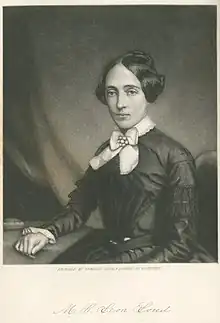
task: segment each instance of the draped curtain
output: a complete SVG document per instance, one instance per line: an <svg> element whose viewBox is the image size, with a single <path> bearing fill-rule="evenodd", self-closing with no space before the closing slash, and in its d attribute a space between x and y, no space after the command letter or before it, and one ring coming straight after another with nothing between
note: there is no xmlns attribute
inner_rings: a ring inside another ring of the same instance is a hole
<svg viewBox="0 0 220 323"><path fill-rule="evenodd" d="M5 15L4 24L4 152L30 180L42 186L48 186L52 188L62 203L66 203L68 193L73 189L75 181L82 176L84 170L80 166L68 153L57 135L53 130L45 113L42 98L41 80L35 63L30 30L31 22L28 10L18 11L12 9ZM59 168L59 174L55 171ZM58 180L62 177L62 181ZM52 167L50 164L52 160Z"/></svg>
<svg viewBox="0 0 220 323"><path fill-rule="evenodd" d="M62 204L66 202L68 194L74 187L74 183L84 172L95 150L110 135L113 125L109 117L107 108L97 101L93 93L103 66L110 59L127 50L136 49L150 51L155 60L158 71L166 76L166 85L165 90L156 103L149 106L149 114L156 123L159 128L185 145L195 157L204 150L216 150L216 53L215 38L216 16L215 8L199 6L144 6L76 7L12 7L4 8L4 67L4 151L13 163L17 165L26 177L42 186L51 188Z"/></svg>

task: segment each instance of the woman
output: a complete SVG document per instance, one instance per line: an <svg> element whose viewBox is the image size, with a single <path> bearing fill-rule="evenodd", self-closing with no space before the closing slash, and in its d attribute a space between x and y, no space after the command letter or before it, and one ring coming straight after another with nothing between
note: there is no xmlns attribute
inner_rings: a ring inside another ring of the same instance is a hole
<svg viewBox="0 0 220 323"><path fill-rule="evenodd" d="M92 210L99 206L103 219L105 230L95 231L76 245L72 249L55 261L57 263L117 263L140 262L156 263L179 262L209 262L214 261L197 242L196 237L195 223L197 215L197 199L194 161L190 153L180 144L167 136L155 127L147 114L149 104L155 101L164 88L165 78L157 72L153 59L150 55L140 51L131 51L112 61L105 69L101 80L96 90L96 95L101 102L108 106L111 117L118 127L118 131L113 131L111 138L102 145L91 160L90 165L83 178L77 184L77 189L70 193L70 200L63 213L43 228L25 228L23 237L15 244L17 250L29 255L34 255L48 243L55 243L57 238L81 227L87 220Z"/></svg>

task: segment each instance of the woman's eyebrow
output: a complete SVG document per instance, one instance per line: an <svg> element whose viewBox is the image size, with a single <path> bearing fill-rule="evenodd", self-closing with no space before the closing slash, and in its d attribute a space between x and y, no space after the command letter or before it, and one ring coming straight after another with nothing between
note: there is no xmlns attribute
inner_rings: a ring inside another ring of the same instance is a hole
<svg viewBox="0 0 220 323"><path fill-rule="evenodd" d="M130 88L140 89L140 87L135 85L130 84L132 85L127 84L129 85L125 85L124 87L125 89Z"/></svg>
<svg viewBox="0 0 220 323"><path fill-rule="evenodd" d="M118 89L114 86L110 86L112 85L108 86L107 85L106 89L116 89L114 90Z"/></svg>

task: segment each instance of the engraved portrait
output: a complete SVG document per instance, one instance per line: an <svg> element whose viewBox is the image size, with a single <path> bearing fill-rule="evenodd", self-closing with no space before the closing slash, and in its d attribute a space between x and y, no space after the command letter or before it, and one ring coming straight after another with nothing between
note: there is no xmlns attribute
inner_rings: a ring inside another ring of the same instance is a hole
<svg viewBox="0 0 220 323"><path fill-rule="evenodd" d="M124 6L61 6L3 7L3 56L4 186L4 211L3 264L90 264L159 263L204 263L217 262L217 84L216 49L216 6L181 6L128 5Z"/></svg>

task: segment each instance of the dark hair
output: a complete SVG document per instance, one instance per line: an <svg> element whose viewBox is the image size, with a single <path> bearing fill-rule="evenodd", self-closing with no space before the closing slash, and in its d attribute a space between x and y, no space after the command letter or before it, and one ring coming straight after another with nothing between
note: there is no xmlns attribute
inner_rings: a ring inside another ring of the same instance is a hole
<svg viewBox="0 0 220 323"><path fill-rule="evenodd" d="M130 51L121 56L118 57L110 62L105 68L100 81L97 87L95 92L97 97L103 104L107 104L105 96L105 83L106 77L109 71L116 65L120 63L122 64L136 76L140 82L147 101L150 103L152 103L157 99L158 95L162 93L165 83L165 76L158 74L154 64L154 61L151 55L142 51Z"/></svg>

